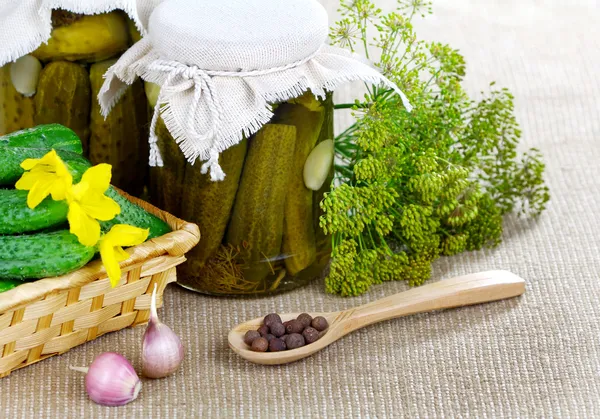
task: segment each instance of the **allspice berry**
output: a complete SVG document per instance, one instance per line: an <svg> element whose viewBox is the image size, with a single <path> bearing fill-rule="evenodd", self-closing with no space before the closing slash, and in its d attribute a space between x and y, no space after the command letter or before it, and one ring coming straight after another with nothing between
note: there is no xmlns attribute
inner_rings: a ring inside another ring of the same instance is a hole
<svg viewBox="0 0 600 419"><path fill-rule="evenodd" d="M286 327L286 332L289 334L297 333L296 334L302 333L303 329L304 331L304 327L303 325L300 321L296 320L291 320Z"/></svg>
<svg viewBox="0 0 600 419"><path fill-rule="evenodd" d="M305 340L303 336L301 334L297 333L291 333L287 339L286 338L287 349L293 349L301 347L305 345Z"/></svg>
<svg viewBox="0 0 600 419"><path fill-rule="evenodd" d="M264 317L264 319L263 324L269 327L274 323L282 323L281 317L276 313L271 313Z"/></svg>
<svg viewBox="0 0 600 419"><path fill-rule="evenodd" d="M265 336L270 333L270 330L268 326L264 325L263 325L259 327L258 331L260 335L264 337Z"/></svg>
<svg viewBox="0 0 600 419"><path fill-rule="evenodd" d="M311 323L311 326L319 332L324 330L328 328L328 324L327 320L323 317L322 316L318 316L313 319Z"/></svg>
<svg viewBox="0 0 600 419"><path fill-rule="evenodd" d="M247 345L251 346L254 340L261 337L260 333L256 331L252 330L249 330L244 336L244 341Z"/></svg>
<svg viewBox="0 0 600 419"><path fill-rule="evenodd" d="M276 352L286 350L286 343L282 340L278 338L273 338L269 343L269 351L272 352Z"/></svg>
<svg viewBox="0 0 600 419"><path fill-rule="evenodd" d="M287 349L295 349L315 342L327 332L325 332L329 325L327 319L322 316L318 316L314 318L308 313L302 313L297 318L282 323L281 317L275 313L271 313L264 317L263 324L259 327L257 331L248 331L244 336L244 342L251 347L252 351L263 352L269 351L274 352L283 351Z"/></svg>
<svg viewBox="0 0 600 419"><path fill-rule="evenodd" d="M270 327L270 331L275 337L279 337L285 334L286 333L286 329L283 325L282 323L271 323Z"/></svg>
<svg viewBox="0 0 600 419"><path fill-rule="evenodd" d="M312 327L307 327L303 332L302 334L305 340L306 344L310 344L313 343L319 339L319 331Z"/></svg>
<svg viewBox="0 0 600 419"><path fill-rule="evenodd" d="M301 313L297 318L297 320L301 322L304 328L305 328L310 326L313 319L308 313Z"/></svg>
<svg viewBox="0 0 600 419"><path fill-rule="evenodd" d="M259 337L252 342L251 348L253 351L260 352L266 352L269 346L269 343L266 338L262 337Z"/></svg>

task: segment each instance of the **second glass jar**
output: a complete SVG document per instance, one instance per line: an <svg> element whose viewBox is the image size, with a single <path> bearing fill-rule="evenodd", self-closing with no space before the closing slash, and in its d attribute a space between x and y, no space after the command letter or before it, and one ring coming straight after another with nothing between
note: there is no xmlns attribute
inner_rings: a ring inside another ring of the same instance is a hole
<svg viewBox="0 0 600 419"><path fill-rule="evenodd" d="M157 129L164 166L151 169L151 198L157 206L188 221L198 223L202 236L198 246L187 254L188 262L178 268L178 283L186 288L207 294L232 296L273 294L290 290L306 284L321 275L329 260L332 243L319 226L319 219L322 214L319 204L330 188L333 177L333 158L325 164L330 167L327 178L319 190L311 190L305 185L304 168L307 158L320 143L333 139L333 103L331 93L323 100L318 100L310 92L295 100L275 105L275 117L257 133L221 154L219 163L227 175L224 181L212 182L208 176L200 173L200 164L192 165L186 162L179 148L161 121Z"/></svg>

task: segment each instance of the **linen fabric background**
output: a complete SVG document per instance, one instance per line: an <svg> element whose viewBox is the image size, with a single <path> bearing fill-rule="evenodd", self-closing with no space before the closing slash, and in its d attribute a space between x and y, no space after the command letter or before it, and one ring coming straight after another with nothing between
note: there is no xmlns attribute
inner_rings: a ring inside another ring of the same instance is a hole
<svg viewBox="0 0 600 419"><path fill-rule="evenodd" d="M389 321L355 332L311 358L288 366L266 367L246 363L227 348L226 332L239 322L275 311L314 311L343 309L407 289L403 282L380 285L361 298L343 299L325 294L320 279L305 288L280 296L258 299L226 299L203 297L171 285L166 291L165 306L158 314L181 336L187 352L184 365L174 377L156 381L144 380L139 400L121 408L108 408L92 404L85 395L83 375L69 370L68 365L88 365L100 352L117 351L131 359L139 371L143 327L117 332L0 379L0 418L83 417L87 418L294 417L582 417L600 417L600 279L598 263L600 251L599 211L600 205L600 36L597 26L600 10L597 0L435 0L434 15L416 25L420 36L448 42L465 54L468 64L466 87L475 95L493 79L515 93L517 118L522 124L524 146L537 146L544 152L552 198L546 213L535 223L508 217L503 245L496 249L441 259L435 266L432 281L483 270L502 268L510 270L527 279L527 291L522 298ZM354 96L351 86L339 92L340 101ZM337 8L336 0L323 0L332 15ZM379 7L393 8L394 0L378 0ZM338 114L338 129L350 121Z"/></svg>

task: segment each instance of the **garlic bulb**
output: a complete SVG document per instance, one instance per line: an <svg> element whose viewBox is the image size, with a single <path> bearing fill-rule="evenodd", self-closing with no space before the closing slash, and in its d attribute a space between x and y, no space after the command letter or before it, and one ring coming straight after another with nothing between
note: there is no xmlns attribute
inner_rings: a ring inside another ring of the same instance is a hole
<svg viewBox="0 0 600 419"><path fill-rule="evenodd" d="M74 370L86 373L85 381L86 391L91 400L101 405L110 406L119 406L124 405L136 399L141 389L141 382L134 369L127 359L119 354L111 352L107 352L96 357L89 368L75 367L70 368Z"/></svg>
<svg viewBox="0 0 600 419"><path fill-rule="evenodd" d="M14 87L18 92L27 97L33 96L36 92L40 73L42 69L42 65L38 59L31 55L26 55L21 57L11 64L10 71L11 80Z"/></svg>
<svg viewBox="0 0 600 419"><path fill-rule="evenodd" d="M178 369L182 362L184 357L184 350L179 337L166 325L160 322L157 315L156 302L156 283L152 294L151 311L148 327L144 335L142 347L142 371L145 376L151 378L160 378L165 377L173 373Z"/></svg>
<svg viewBox="0 0 600 419"><path fill-rule="evenodd" d="M305 163L303 171L305 186L309 189L316 191L320 190L328 176L334 159L334 144L333 140L326 140L319 143L310 153Z"/></svg>

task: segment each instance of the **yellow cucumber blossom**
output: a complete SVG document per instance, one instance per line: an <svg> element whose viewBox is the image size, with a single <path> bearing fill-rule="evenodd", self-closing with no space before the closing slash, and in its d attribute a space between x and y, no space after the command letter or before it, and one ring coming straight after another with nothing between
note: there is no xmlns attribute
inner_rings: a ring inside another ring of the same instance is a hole
<svg viewBox="0 0 600 419"><path fill-rule="evenodd" d="M70 232L78 237L80 243L86 246L95 246L98 242L100 238L100 225L98 221L107 221L111 220L120 213L120 207L116 201L104 195L110 184L111 176L111 166L107 164L99 164L87 170L78 184L73 186L67 195L67 201L69 205L68 218L70 228Z"/></svg>
<svg viewBox="0 0 600 419"><path fill-rule="evenodd" d="M52 199L57 201L65 199L71 188L73 181L72 177L64 163L53 149L40 159L26 159L21 163L21 167L26 171L15 185L16 189L29 191L27 198L27 206L32 209L36 207L48 196L52 196Z"/></svg>
<svg viewBox="0 0 600 419"><path fill-rule="evenodd" d="M143 243L147 238L149 234L149 229L143 229L123 224L117 224L112 227L110 231L101 238L99 244L99 249L102 261L111 283L111 287L115 287L118 283L121 276L121 271L119 263L129 258L129 254L121 247L128 247L137 245Z"/></svg>

